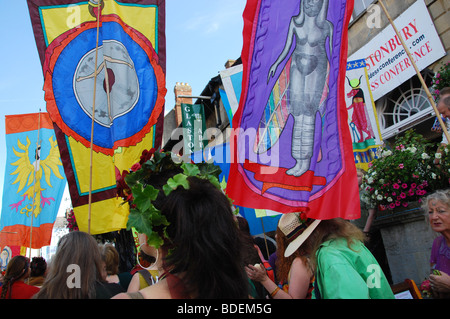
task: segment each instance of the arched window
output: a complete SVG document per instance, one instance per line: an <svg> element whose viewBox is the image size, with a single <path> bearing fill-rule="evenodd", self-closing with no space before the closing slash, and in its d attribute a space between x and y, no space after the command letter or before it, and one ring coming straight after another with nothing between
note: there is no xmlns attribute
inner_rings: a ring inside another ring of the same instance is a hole
<svg viewBox="0 0 450 319"><path fill-rule="evenodd" d="M426 92L422 86L417 74L395 89L381 98L376 103L377 113L383 139L388 139L431 118L435 118L435 113L427 96ZM427 86L431 86L431 80L433 75L432 71L425 69L421 73Z"/></svg>

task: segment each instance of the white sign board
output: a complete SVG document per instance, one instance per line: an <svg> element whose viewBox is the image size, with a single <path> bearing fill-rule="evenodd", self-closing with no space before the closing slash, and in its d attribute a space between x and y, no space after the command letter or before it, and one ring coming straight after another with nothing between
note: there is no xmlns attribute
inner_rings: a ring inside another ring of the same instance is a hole
<svg viewBox="0 0 450 319"><path fill-rule="evenodd" d="M378 34L367 44L349 57L348 60L366 59L367 68L369 81L373 96L375 101L416 74L413 66L400 40L397 36L393 28L390 24ZM394 21L395 25L406 45L411 55L419 70L422 70L445 55L446 53L426 6L423 0L418 0Z"/></svg>

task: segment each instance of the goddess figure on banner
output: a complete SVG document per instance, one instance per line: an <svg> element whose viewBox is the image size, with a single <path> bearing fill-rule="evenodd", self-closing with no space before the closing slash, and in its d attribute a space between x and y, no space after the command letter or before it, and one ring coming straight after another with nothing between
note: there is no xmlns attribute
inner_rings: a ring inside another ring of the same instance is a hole
<svg viewBox="0 0 450 319"><path fill-rule="evenodd" d="M357 133L358 131L359 138L354 138L354 143L359 143L363 142L368 139L371 139L375 137L372 128L367 112L364 93L363 89L361 87L361 77L358 79L354 79L350 80L347 76L348 83L351 87L351 91L347 95L348 98L352 98L352 104L347 107L347 110L353 109L352 118L352 122L356 128ZM366 133L366 136L363 134Z"/></svg>
<svg viewBox="0 0 450 319"><path fill-rule="evenodd" d="M268 81L274 76L277 69L282 62L288 58L291 47L295 42L295 47L291 55L290 78L288 90L289 112L293 116L294 120L291 151L292 157L296 160L296 164L285 173L289 175L300 176L309 170L313 153L316 117L317 113L323 112L327 100L328 86L329 60L327 54L327 41L330 57L332 52L332 44L333 24L327 20L328 6L328 0L301 0L300 5L300 14L291 18L285 46L281 53L270 69L268 75Z"/></svg>

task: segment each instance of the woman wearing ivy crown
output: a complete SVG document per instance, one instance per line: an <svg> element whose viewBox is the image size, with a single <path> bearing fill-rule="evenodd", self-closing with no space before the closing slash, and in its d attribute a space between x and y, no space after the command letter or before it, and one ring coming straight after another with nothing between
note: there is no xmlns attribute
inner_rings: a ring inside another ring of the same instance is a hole
<svg viewBox="0 0 450 319"><path fill-rule="evenodd" d="M136 228L138 232L147 234L148 244L160 249L163 260L164 273L158 282L135 293L124 293L113 297L127 299L173 299L204 298L208 299L225 298L248 298L248 280L241 262L239 232L231 208L231 203L221 190L217 177L220 172L219 168L207 163L195 164L184 163L179 165L173 161L170 153L155 152L150 160L133 167L135 171L125 177L126 184L123 196L132 195L128 225Z"/></svg>

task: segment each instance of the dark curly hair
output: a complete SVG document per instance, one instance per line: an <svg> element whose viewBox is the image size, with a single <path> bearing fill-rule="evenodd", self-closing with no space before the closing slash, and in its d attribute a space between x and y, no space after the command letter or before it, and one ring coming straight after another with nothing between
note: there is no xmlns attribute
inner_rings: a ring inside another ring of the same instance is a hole
<svg viewBox="0 0 450 319"><path fill-rule="evenodd" d="M33 257L31 262L30 265L31 270L30 275L30 277L36 277L43 276L45 273L47 269L47 264L46 260L42 257Z"/></svg>
<svg viewBox="0 0 450 319"><path fill-rule="evenodd" d="M187 178L191 187L187 190L181 187L172 192L165 201L161 211L170 223L167 229L167 238L162 248L168 253L163 266L172 273L184 273L182 280L189 293L197 298L215 299L222 298L248 298L248 280L243 267L240 245L239 229L234 218L229 200L223 193L207 180L194 177Z"/></svg>

